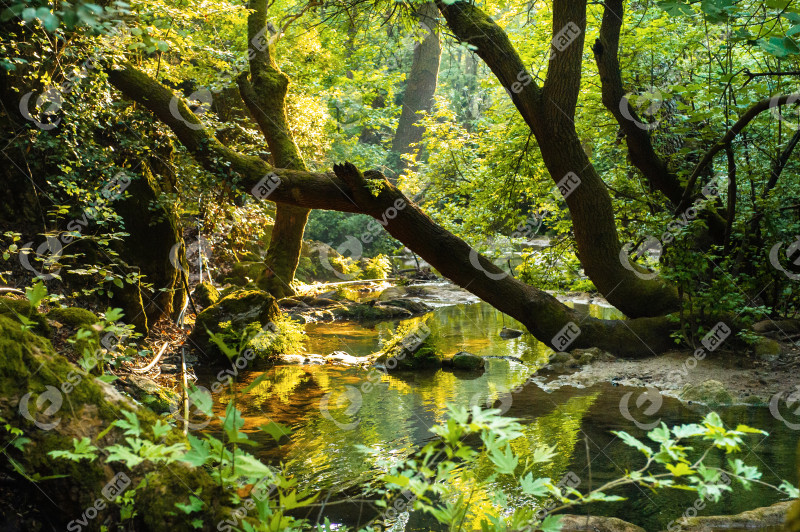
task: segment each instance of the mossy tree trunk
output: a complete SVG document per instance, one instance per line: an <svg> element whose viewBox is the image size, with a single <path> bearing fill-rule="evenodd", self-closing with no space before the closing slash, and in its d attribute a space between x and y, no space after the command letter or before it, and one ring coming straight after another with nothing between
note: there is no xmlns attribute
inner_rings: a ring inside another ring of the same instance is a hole
<svg viewBox="0 0 800 532"><path fill-rule="evenodd" d="M155 157L141 162L138 167L139 175L133 177L124 197L114 205L123 220L124 229L128 234L117 248L117 252L124 261L138 269L140 274L144 276L143 285L125 285L117 299L127 315L124 320L135 325L144 332L161 317L174 316L182 309L186 296L181 277L186 267L184 253L175 253L175 249L181 249L183 242L182 231L178 215L161 197L165 187L171 187L169 171L161 161Z"/></svg>
<svg viewBox="0 0 800 532"><path fill-rule="evenodd" d="M418 124L420 111L428 112L432 109L434 96L437 84L440 63L441 47L438 29L438 10L433 2L428 2L417 8L415 14L425 34L424 39L415 45L411 68L408 77L403 99L402 111L392 144L392 156L396 160L390 161L390 165L399 175L405 170L407 163L402 156L412 152L412 145L421 141L425 130L424 126Z"/></svg>
<svg viewBox="0 0 800 532"><path fill-rule="evenodd" d="M250 0L247 7L252 10L248 18L248 42L250 46L250 79L243 75L238 78L240 93L251 115L258 125L268 144L274 165L280 168L305 171L307 169L289 128L286 114L285 100L290 80L278 67L274 60L267 30L267 0ZM304 230L310 210L305 208L277 203L275 221L266 258L267 276L258 280L258 285L278 298L293 295L292 282L300 257Z"/></svg>

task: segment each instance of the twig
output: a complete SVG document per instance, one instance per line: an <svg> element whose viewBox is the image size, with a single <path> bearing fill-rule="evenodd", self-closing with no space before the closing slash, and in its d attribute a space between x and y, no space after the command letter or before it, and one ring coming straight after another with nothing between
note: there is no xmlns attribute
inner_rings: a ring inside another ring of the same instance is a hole
<svg viewBox="0 0 800 532"><path fill-rule="evenodd" d="M165 342L154 359L147 366L143 368L131 368L131 371L138 373L146 373L156 365L163 355L166 349L170 342Z"/></svg>

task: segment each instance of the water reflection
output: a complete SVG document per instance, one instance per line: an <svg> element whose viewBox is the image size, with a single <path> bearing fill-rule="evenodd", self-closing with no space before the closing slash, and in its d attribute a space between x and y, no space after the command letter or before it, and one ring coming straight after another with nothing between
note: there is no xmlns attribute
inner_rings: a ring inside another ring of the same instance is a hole
<svg viewBox="0 0 800 532"><path fill-rule="evenodd" d="M610 431L623 429L642 439L646 434L620 415L619 404L627 390L607 384L587 389L565 388L549 393L526 381L533 370L545 362L550 350L527 334L512 340L502 340L497 334L503 326L522 329L521 325L482 303L439 308L432 316L447 354L462 350L485 356L510 356L522 361L488 358L485 373L478 375L461 375L445 371L385 375L361 369L324 366L280 366L267 369L268 377L238 403L246 419L244 430L260 445L252 451L268 463L286 462L288 471L315 489L332 494L331 501L344 502L326 508L327 516L352 526L363 525L380 511L368 504L348 504L345 496L355 494L359 485L374 483L389 462L402 459L433 438L430 427L445 420L447 403L492 405L524 423L524 437L513 443L515 451L524 457L540 446L555 446L557 454L551 463L537 465L532 474L558 479L568 474L579 480L582 492L641 466L641 455L621 443ZM768 430L770 438L750 438L751 452L740 455L746 463L760 466L767 482L777 483L779 477L794 478L796 435L772 418L766 408L731 407L720 412L728 425L743 423ZM675 490L653 493L632 487L618 494L630 497L630 501L591 506L590 511L627 519L649 530L664 529L694 503L696 495ZM377 350L381 340L389 337L397 324L383 323L368 327L350 323L309 325L309 352L326 354L338 348L362 356ZM756 486L748 492L738 489L718 504L708 504L702 515L734 513L777 502L774 493ZM464 485L461 492L472 493L474 509L464 529L479 529L479 517L508 510L495 504L492 490L474 492L471 485ZM666 398L657 415L668 425L699 421L706 411ZM293 428L289 442L279 446L256 428L272 420ZM405 530L436 530L429 517L415 514L406 517ZM485 480L489 470L488 462L481 460L470 465L477 480ZM513 493L507 507L536 504L520 493ZM615 317L613 309L589 308L597 317ZM236 386L243 388L261 374L246 374ZM724 455L710 454L711 464L723 464ZM220 415L225 410L225 396L215 407ZM495 481L509 489L508 478ZM377 451L374 455L362 451L361 446Z"/></svg>

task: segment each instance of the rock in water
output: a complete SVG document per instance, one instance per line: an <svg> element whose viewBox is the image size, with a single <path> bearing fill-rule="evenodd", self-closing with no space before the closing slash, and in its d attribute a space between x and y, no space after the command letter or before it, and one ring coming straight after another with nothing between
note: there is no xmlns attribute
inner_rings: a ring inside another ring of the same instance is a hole
<svg viewBox="0 0 800 532"><path fill-rule="evenodd" d="M522 335L523 333L522 331L505 327L500 330L499 336L504 339L511 339L516 338Z"/></svg>
<svg viewBox="0 0 800 532"><path fill-rule="evenodd" d="M480 370L484 368L485 364L484 358L471 353L462 351L443 361L445 365L457 370L472 371Z"/></svg>
<svg viewBox="0 0 800 532"><path fill-rule="evenodd" d="M698 384L692 383L685 385L679 396L682 400L702 403L711 406L725 405L732 404L734 400L731 394L720 381L710 379Z"/></svg>

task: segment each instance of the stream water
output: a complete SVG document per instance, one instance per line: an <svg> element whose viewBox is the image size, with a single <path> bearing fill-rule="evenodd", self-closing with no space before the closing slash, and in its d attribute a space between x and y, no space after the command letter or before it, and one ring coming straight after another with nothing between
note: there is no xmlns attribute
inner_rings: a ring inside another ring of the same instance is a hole
<svg viewBox="0 0 800 532"><path fill-rule="evenodd" d="M515 450L524 456L539 445L555 445L557 454L553 462L533 470L534 475L579 482L579 490L595 487L643 464L642 455L624 444L610 432L622 429L642 439L647 431L639 429L633 421L660 419L669 425L696 422L709 410L699 405L688 406L667 397L656 414L648 418L636 408L635 399L643 390L604 384L585 389L564 388L548 393L530 382L515 393L509 392L526 381L533 371L545 363L551 350L527 333L508 341L497 336L503 325L524 330L523 326L484 303L441 304L427 322L435 331L447 354L463 350L486 357L514 357L487 359L486 371L477 376L442 371L387 375L375 380L373 386L364 387L368 375L364 369L327 366L277 366L267 369L268 378L254 388L239 406L246 420L244 431L260 445L250 451L269 463L285 462L288 470L304 484L331 496L324 513L335 521L352 526L364 525L380 512L369 504L347 501L359 485L374 483L388 460L400 460L433 438L429 428L447 418L447 403L493 405L524 424L524 438L515 442ZM695 493L676 490L649 491L632 487L615 493L627 497L628 501L593 505L587 509L595 514L616 516L651 530L665 530L695 506L703 508L697 515L733 514L779 501L773 492L757 487L745 492L740 487L717 503L697 503ZM742 423L769 431L770 437L751 436L740 458L764 471L763 480L777 484L780 478L794 479L797 435L773 418L767 408L736 406L717 410L729 426ZM326 354L338 349L360 357L378 350L380 341L390 336L398 323L360 324L350 322L307 325L307 352ZM291 439L279 446L256 428L272 420L292 428ZM438 530L430 517L416 513L404 516L401 531ZM583 309L600 318L620 317L615 309L588 305ZM491 493L473 493L476 508L490 508ZM244 388L262 373L248 372L237 385ZM620 405L627 395L631 406L629 420L620 413ZM533 503L519 494L507 503L511 506ZM709 463L723 465L725 457L711 452ZM480 529L477 522L465 523L464 530ZM378 458L363 451L361 445L378 451ZM217 401L218 413L222 414L225 401ZM318 507L308 517L314 522L319 511ZM478 476L485 467L475 463ZM200 375L200 384L211 376Z"/></svg>

